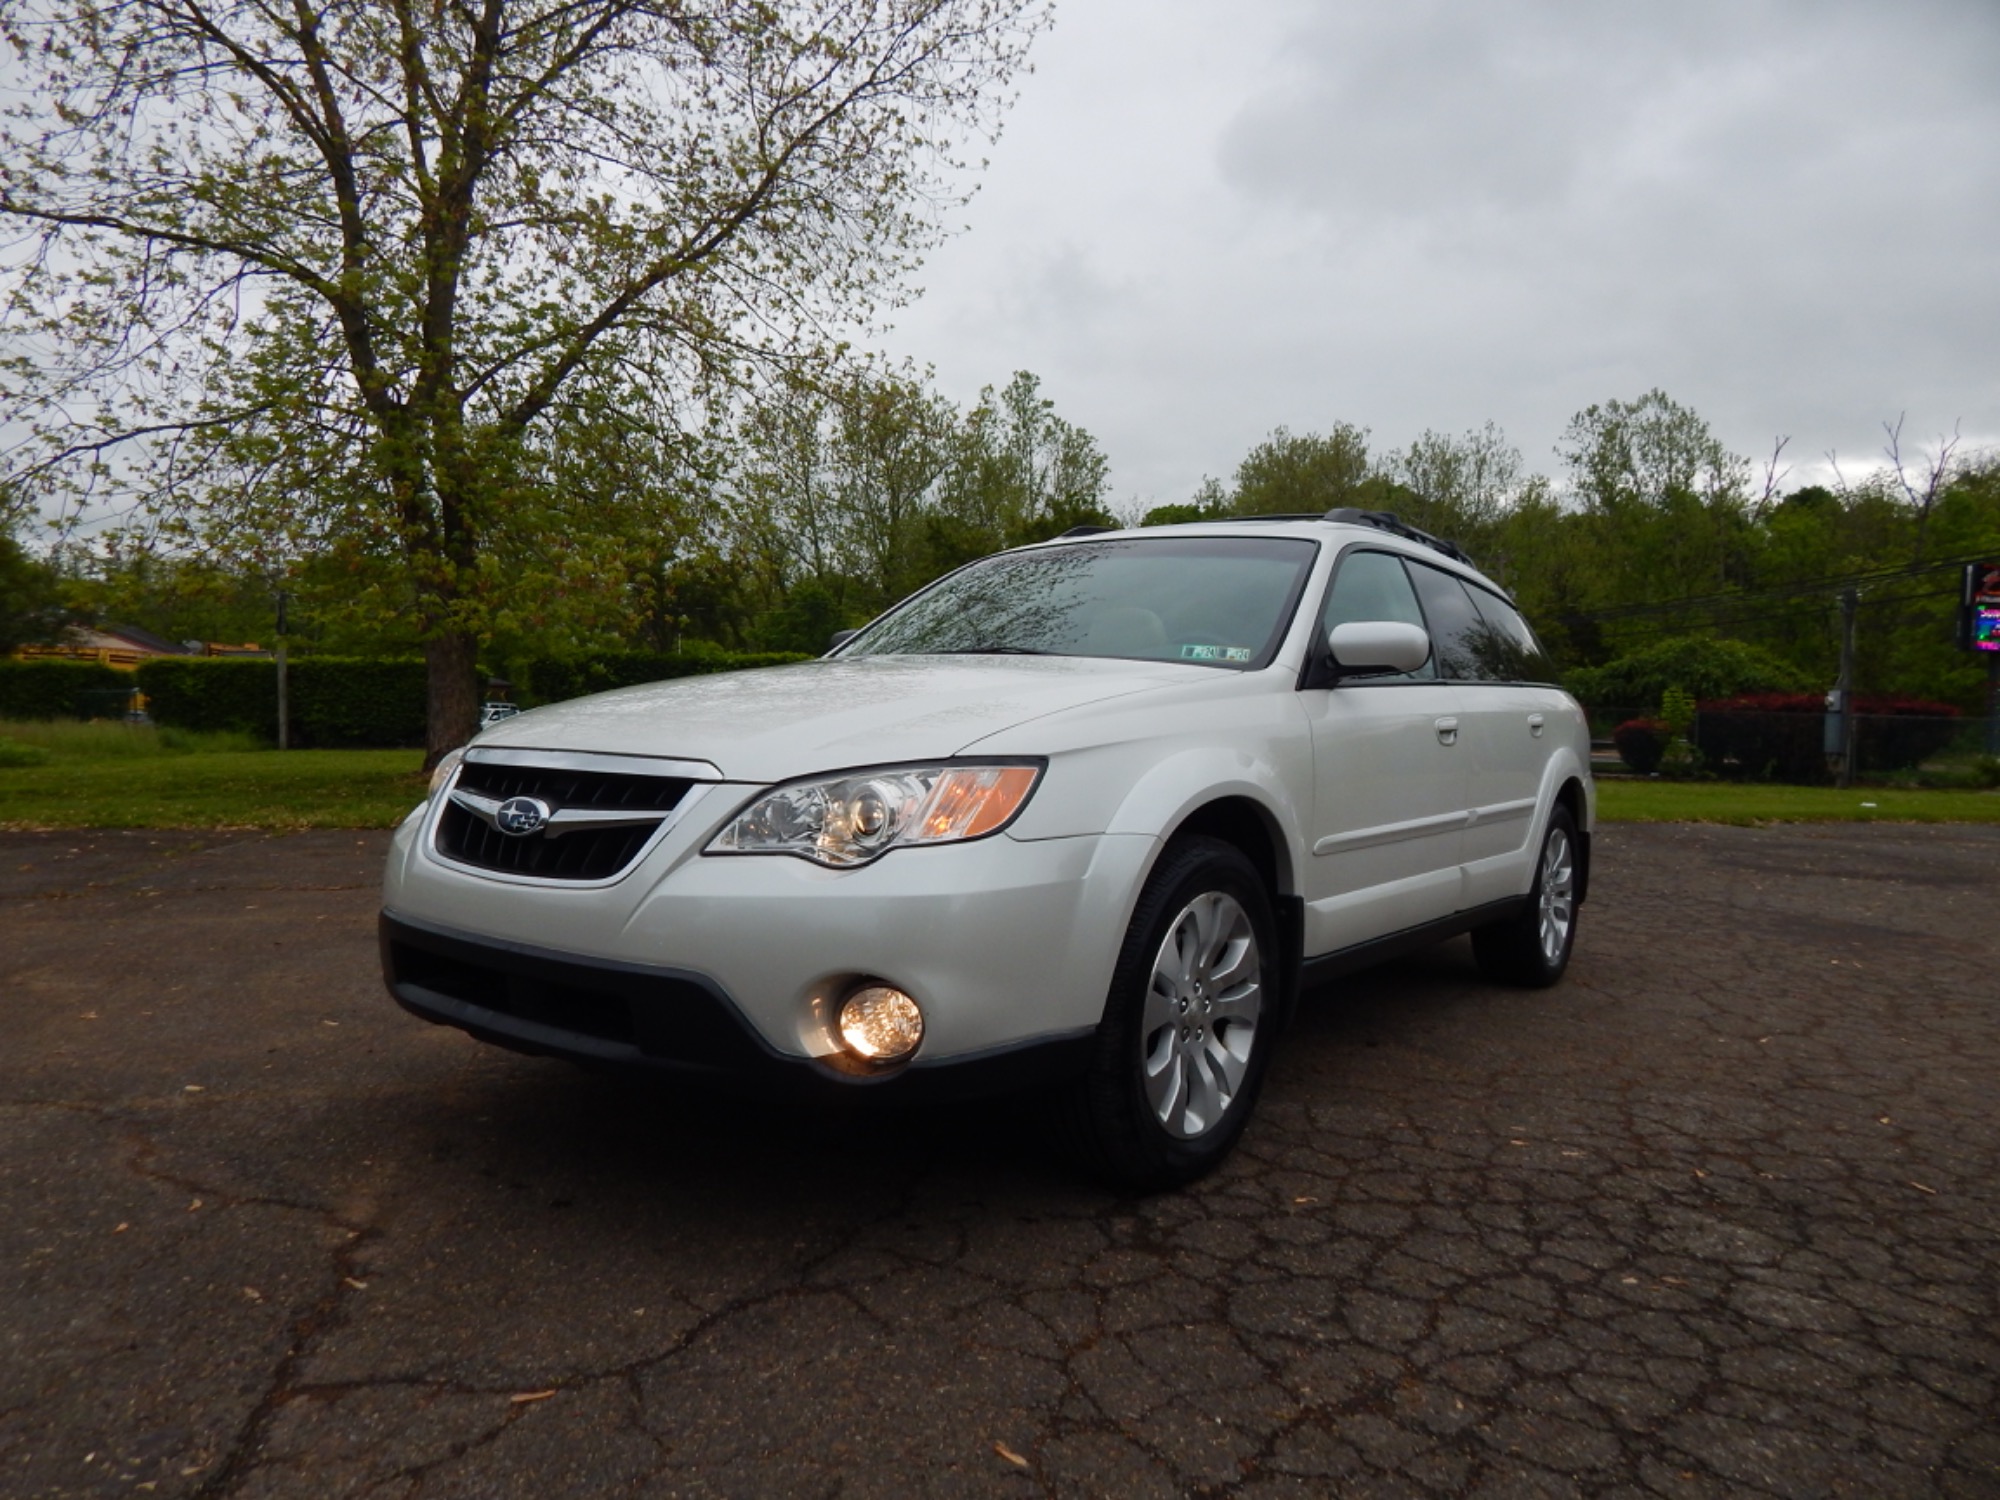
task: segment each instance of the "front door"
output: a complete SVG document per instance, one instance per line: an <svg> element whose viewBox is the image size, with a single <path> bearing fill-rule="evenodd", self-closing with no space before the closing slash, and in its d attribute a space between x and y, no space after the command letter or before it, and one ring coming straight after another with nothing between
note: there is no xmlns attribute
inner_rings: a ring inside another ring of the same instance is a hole
<svg viewBox="0 0 2000 1500"><path fill-rule="evenodd" d="M1306 880L1305 954L1311 958L1448 916L1458 909L1469 766L1460 725L1462 688L1437 678L1434 662L1397 677L1351 679L1301 693L1313 736L1315 776L1312 841ZM1375 619L1425 625L1402 560L1392 553L1356 548L1341 557L1321 622L1321 639L1338 624Z"/></svg>

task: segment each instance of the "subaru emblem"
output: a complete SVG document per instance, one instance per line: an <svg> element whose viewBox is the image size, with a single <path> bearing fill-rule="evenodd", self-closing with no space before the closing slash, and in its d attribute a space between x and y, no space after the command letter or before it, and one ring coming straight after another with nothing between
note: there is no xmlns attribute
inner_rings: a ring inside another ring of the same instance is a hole
<svg viewBox="0 0 2000 1500"><path fill-rule="evenodd" d="M516 796L502 803L495 811L493 817L494 826L502 833L512 836L525 836L540 830L549 820L552 810L546 803L532 797Z"/></svg>

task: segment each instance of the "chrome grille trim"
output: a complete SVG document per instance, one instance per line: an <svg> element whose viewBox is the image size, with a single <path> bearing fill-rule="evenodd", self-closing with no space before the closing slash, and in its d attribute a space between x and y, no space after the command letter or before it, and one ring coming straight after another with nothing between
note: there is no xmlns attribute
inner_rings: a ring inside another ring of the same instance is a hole
<svg viewBox="0 0 2000 1500"><path fill-rule="evenodd" d="M456 871L486 880L568 890L600 888L618 883L638 867L682 817L712 789L714 783L660 774L660 768L696 768L715 775L708 763L610 755L587 755L512 750L467 757L432 801L422 845L426 857ZM544 786L544 799L557 804L548 828L517 838L502 835L469 803L494 800L460 785L461 780L481 772L553 775L558 778L616 776L621 783L588 788L580 801ZM676 783L681 790L668 806L617 805L631 795L631 782L662 783L651 795L666 801ZM604 838L616 839L616 848L593 847ZM607 791L617 799L610 807L598 802Z"/></svg>
<svg viewBox="0 0 2000 1500"><path fill-rule="evenodd" d="M706 761L611 753L543 750L528 747L474 746L468 747L464 759L470 762L521 767L525 769L564 770L717 782L725 779L719 768Z"/></svg>

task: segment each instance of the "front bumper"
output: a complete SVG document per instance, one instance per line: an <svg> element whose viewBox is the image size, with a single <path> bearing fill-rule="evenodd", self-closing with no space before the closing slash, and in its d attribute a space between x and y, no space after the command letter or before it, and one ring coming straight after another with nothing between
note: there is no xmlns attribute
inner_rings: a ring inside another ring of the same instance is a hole
<svg viewBox="0 0 2000 1500"><path fill-rule="evenodd" d="M788 1056L768 1046L729 996L707 977L686 970L591 960L411 922L384 911L378 921L384 977L396 1002L421 1019L462 1029L479 1039L529 1054L556 1056L633 1072L666 1073L769 1093L853 1095L857 1085L908 1101L1007 1093L1077 1075L1088 1062L1093 1027L932 1062L919 1058L903 1069L874 1072L838 1065L834 1059Z"/></svg>
<svg viewBox="0 0 2000 1500"><path fill-rule="evenodd" d="M678 819L630 870L609 884L496 878L441 857L433 844L434 809L421 809L397 831L384 881L383 968L394 997L411 1012L517 1049L610 1064L905 1095L992 1091L1070 1068L1100 1020L1113 964L1156 841L1133 834L1018 841L1004 833L961 845L896 850L868 866L836 872L787 856L704 856L701 851L747 790L717 787ZM924 1011L925 1037L914 1058L898 1070L857 1068L840 1046L833 1017L848 988L864 980L887 982L916 997Z"/></svg>

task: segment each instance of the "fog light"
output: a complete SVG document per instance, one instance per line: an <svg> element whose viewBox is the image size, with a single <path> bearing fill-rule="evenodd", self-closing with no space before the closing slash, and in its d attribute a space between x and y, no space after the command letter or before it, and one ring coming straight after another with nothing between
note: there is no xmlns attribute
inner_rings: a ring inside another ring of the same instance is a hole
<svg viewBox="0 0 2000 1500"><path fill-rule="evenodd" d="M855 990L843 1001L837 1022L844 1045L855 1054L870 1061L897 1061L913 1053L923 1037L922 1011L912 997L887 985L869 984Z"/></svg>

